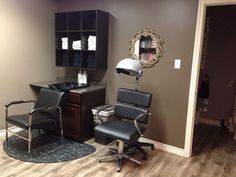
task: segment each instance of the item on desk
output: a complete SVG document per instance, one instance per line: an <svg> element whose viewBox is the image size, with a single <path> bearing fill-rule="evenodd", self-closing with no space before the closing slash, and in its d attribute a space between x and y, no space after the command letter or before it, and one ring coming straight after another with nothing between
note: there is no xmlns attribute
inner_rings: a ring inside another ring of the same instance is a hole
<svg viewBox="0 0 236 177"><path fill-rule="evenodd" d="M52 88L56 90L65 91L69 91L73 89L84 88L82 87L86 87L90 86L87 84L79 84L78 82L68 81L66 82L51 84L47 85L50 87L48 88Z"/></svg>
<svg viewBox="0 0 236 177"><path fill-rule="evenodd" d="M77 79L77 82L80 84L82 84L82 78L83 76L82 71L79 71Z"/></svg>
<svg viewBox="0 0 236 177"><path fill-rule="evenodd" d="M82 75L82 78L81 83L83 84L87 84L87 74L85 70Z"/></svg>

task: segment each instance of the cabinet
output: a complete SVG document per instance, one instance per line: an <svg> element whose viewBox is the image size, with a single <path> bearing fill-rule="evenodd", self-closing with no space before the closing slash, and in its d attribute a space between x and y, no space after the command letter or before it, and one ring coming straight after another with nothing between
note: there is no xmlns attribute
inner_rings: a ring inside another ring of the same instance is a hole
<svg viewBox="0 0 236 177"><path fill-rule="evenodd" d="M55 13L55 20L56 58L56 66L71 67L79 68L85 70L106 70L107 68L108 37L108 27L109 13L99 10L88 10L84 11Z"/></svg>
<svg viewBox="0 0 236 177"><path fill-rule="evenodd" d="M96 106L105 104L105 87L104 89L96 90L93 91L80 94L70 92L66 93L64 103L62 107L63 121L63 128L65 137L71 138L78 141L84 141L89 139L93 137L94 127L94 120L93 115L91 109Z"/></svg>

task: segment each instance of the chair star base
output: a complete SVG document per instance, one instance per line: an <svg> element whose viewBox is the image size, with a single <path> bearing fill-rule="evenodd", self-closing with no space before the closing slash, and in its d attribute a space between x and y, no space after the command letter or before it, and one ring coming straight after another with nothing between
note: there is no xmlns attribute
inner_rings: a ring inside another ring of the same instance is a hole
<svg viewBox="0 0 236 177"><path fill-rule="evenodd" d="M117 140L118 144L118 148L117 150L113 148L110 148L109 152L108 153L103 155L98 158L98 160L100 163L103 162L112 161L116 161L117 163L117 172L120 172L121 170L122 164L122 160L125 159L129 160L139 165L141 165L141 162L135 159L124 153L124 142L120 140Z"/></svg>

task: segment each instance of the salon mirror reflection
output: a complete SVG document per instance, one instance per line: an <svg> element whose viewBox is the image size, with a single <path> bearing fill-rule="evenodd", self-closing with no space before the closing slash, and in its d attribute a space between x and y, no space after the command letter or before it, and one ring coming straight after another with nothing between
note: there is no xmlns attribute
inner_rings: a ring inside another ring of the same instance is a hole
<svg viewBox="0 0 236 177"><path fill-rule="evenodd" d="M140 62L143 67L146 68L152 67L157 63L163 52L162 49L163 42L158 33L157 33L152 30L148 29L144 29L137 32L131 40L130 44L129 53L131 57Z"/></svg>

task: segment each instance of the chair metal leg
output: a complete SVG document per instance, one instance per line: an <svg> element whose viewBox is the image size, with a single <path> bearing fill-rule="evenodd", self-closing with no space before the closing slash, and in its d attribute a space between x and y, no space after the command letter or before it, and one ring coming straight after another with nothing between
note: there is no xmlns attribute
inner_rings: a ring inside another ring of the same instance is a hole
<svg viewBox="0 0 236 177"><path fill-rule="evenodd" d="M5 142L7 146L8 144L8 125L7 121L8 113L8 108L6 108L6 113L5 117L6 115L5 120L5 127L6 133L6 137Z"/></svg>
<svg viewBox="0 0 236 177"><path fill-rule="evenodd" d="M6 130L6 135L5 142L8 147L8 124L6 120L6 128L5 126Z"/></svg>
<svg viewBox="0 0 236 177"><path fill-rule="evenodd" d="M118 144L118 153L121 154L123 153L124 147L124 142L120 140L117 140Z"/></svg>
<svg viewBox="0 0 236 177"><path fill-rule="evenodd" d="M61 142L63 145L64 142L63 131L62 127L60 133L61 131Z"/></svg>
<svg viewBox="0 0 236 177"><path fill-rule="evenodd" d="M98 160L100 163L104 161L107 161L105 162L110 161L116 161L118 157L117 154L107 154L100 156L98 159Z"/></svg>
<svg viewBox="0 0 236 177"><path fill-rule="evenodd" d="M118 152L117 149L111 148L109 148L109 152L110 152L114 154L116 154Z"/></svg>
<svg viewBox="0 0 236 177"><path fill-rule="evenodd" d="M28 151L29 155L31 152L31 148L32 134L31 127L29 127L28 132Z"/></svg>
<svg viewBox="0 0 236 177"><path fill-rule="evenodd" d="M28 135L28 152L30 155L31 151L31 147L32 135L31 127L32 123L32 114L29 115L28 123L29 121Z"/></svg>
<svg viewBox="0 0 236 177"><path fill-rule="evenodd" d="M141 165L141 162L127 155L123 154L122 153L122 158L125 158L133 162L139 164L137 165Z"/></svg>
<svg viewBox="0 0 236 177"><path fill-rule="evenodd" d="M61 108L59 108L59 115L60 123L60 127L61 141L62 145L64 141L63 140L63 129L62 116Z"/></svg>
<svg viewBox="0 0 236 177"><path fill-rule="evenodd" d="M122 158L118 158L117 161L117 167L116 171L119 172L121 171L121 166Z"/></svg>
<svg viewBox="0 0 236 177"><path fill-rule="evenodd" d="M147 158L147 154L145 150L138 144L137 143L134 147L140 152L143 154L143 160L146 160Z"/></svg>

